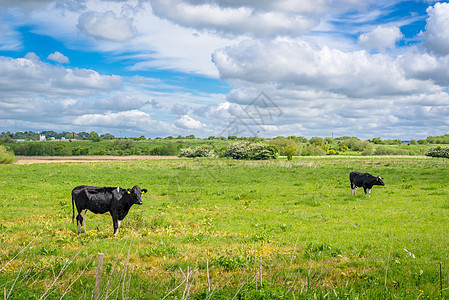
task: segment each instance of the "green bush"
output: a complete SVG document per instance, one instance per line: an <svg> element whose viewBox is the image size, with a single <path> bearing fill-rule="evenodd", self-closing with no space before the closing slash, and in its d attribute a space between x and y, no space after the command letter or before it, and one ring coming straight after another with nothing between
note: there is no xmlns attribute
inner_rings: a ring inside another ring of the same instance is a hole
<svg viewBox="0 0 449 300"><path fill-rule="evenodd" d="M299 149L295 146L293 145L289 145L283 148L283 152L287 157L288 160L292 160L293 156L297 154Z"/></svg>
<svg viewBox="0 0 449 300"><path fill-rule="evenodd" d="M315 145L309 145L304 147L302 151L302 156L323 156L327 154L327 152L323 147L313 144Z"/></svg>
<svg viewBox="0 0 449 300"><path fill-rule="evenodd" d="M404 149L386 146L378 146L374 152L374 155L413 155L413 153L411 151Z"/></svg>
<svg viewBox="0 0 449 300"><path fill-rule="evenodd" d="M237 142L238 143L233 143L226 148L222 153L223 157L231 157L235 159L243 159L260 160L275 159L278 154L278 150L273 146L261 143Z"/></svg>
<svg viewBox="0 0 449 300"><path fill-rule="evenodd" d="M233 143L228 146L223 152L223 157L231 157L235 159L247 159L248 157L249 147L249 143L247 142L236 142L238 143Z"/></svg>
<svg viewBox="0 0 449 300"><path fill-rule="evenodd" d="M429 149L427 153L426 154L427 156L436 157L449 158L449 147L443 147L439 146L434 148Z"/></svg>
<svg viewBox="0 0 449 300"><path fill-rule="evenodd" d="M199 146L194 149L188 148L181 149L181 151L179 155L179 157L187 157L191 158L200 157L214 157L214 152L211 146L207 145L201 145L203 146Z"/></svg>
<svg viewBox="0 0 449 300"><path fill-rule="evenodd" d="M89 153L89 148L81 146L77 146L73 148L72 149L72 155L77 156L84 155L88 155Z"/></svg>
<svg viewBox="0 0 449 300"><path fill-rule="evenodd" d="M16 160L14 153L12 151L8 151L5 146L1 145L0 146L0 164L9 164L15 162Z"/></svg>
<svg viewBox="0 0 449 300"><path fill-rule="evenodd" d="M159 146L157 146L151 149L149 152L150 155L155 155L166 156L175 155L177 154L177 150L173 143L169 143Z"/></svg>
<svg viewBox="0 0 449 300"><path fill-rule="evenodd" d="M277 137L276 138L268 142L269 145L276 147L280 155L285 156L289 156L284 151L287 147L291 145L297 148L297 144L293 138Z"/></svg>

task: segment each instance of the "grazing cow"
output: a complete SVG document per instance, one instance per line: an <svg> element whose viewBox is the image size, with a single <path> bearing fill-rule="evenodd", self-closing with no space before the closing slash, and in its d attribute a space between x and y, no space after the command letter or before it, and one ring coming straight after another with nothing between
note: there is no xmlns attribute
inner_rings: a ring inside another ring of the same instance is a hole
<svg viewBox="0 0 449 300"><path fill-rule="evenodd" d="M370 198L370 193L372 186L377 185L385 186L383 185L385 185L381 177L380 176L376 177L368 173L352 172L350 173L351 195L356 195L357 186L358 187L363 187L366 196L367 192L368 189L368 195Z"/></svg>
<svg viewBox="0 0 449 300"><path fill-rule="evenodd" d="M86 232L85 217L86 210L89 210L96 214L101 214L109 212L112 217L114 230L114 236L117 236L121 222L129 212L129 210L133 204L141 205L142 203L141 196L148 191L145 189L140 189L137 185L130 189L123 189L119 187L104 187L84 186L85 185L76 187L72 190L72 223L75 217L74 206L74 202L78 213L76 217L77 223L78 235L81 231L81 226L83 226Z"/></svg>

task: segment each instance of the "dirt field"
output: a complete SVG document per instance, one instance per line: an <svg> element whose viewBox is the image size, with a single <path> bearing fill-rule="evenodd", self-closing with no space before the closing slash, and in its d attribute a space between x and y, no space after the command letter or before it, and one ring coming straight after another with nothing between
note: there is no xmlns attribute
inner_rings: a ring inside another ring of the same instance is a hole
<svg viewBox="0 0 449 300"><path fill-rule="evenodd" d="M73 162L93 162L104 161L127 160L142 160L165 159L176 159L178 156L16 156L17 160L14 164L25 164L48 163Z"/></svg>

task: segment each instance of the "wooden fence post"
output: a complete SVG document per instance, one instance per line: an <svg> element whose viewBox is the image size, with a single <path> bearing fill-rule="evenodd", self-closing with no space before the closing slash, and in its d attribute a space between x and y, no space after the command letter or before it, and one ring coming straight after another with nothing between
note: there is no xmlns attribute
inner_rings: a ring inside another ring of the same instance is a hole
<svg viewBox="0 0 449 300"><path fill-rule="evenodd" d="M94 295L94 299L96 300L99 298L100 294L101 281L102 273L103 260L104 254L102 253L98 253L98 257L96 275L95 284Z"/></svg>
<svg viewBox="0 0 449 300"><path fill-rule="evenodd" d="M206 262L207 266L206 264L207 270L207 276L208 288L208 292L210 292L210 283L209 268L209 263L207 258Z"/></svg>

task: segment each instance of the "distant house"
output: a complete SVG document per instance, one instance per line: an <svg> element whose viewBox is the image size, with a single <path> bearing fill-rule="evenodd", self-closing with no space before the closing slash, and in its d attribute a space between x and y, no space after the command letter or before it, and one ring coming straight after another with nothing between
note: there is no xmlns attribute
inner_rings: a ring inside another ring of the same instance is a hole
<svg viewBox="0 0 449 300"><path fill-rule="evenodd" d="M45 135L42 135L41 133L40 137L40 141L46 141L46 139Z"/></svg>

